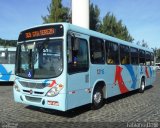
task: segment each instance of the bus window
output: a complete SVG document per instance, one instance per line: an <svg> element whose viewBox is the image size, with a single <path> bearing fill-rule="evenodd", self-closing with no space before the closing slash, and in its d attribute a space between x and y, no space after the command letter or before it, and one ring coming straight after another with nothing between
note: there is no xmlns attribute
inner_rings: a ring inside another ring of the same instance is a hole
<svg viewBox="0 0 160 128"><path fill-rule="evenodd" d="M68 73L71 73L84 72L88 71L89 67L88 56L88 48L87 41L84 39L76 38L75 37L73 42L73 39L70 38L72 38L69 34L68 36L68 44L67 49L68 65Z"/></svg>
<svg viewBox="0 0 160 128"><path fill-rule="evenodd" d="M120 45L120 58L121 64L130 64L130 54L129 47L124 45Z"/></svg>
<svg viewBox="0 0 160 128"><path fill-rule="evenodd" d="M154 55L155 54L151 53L151 64L153 67L154 63Z"/></svg>
<svg viewBox="0 0 160 128"><path fill-rule="evenodd" d="M150 66L151 64L151 56L150 52L146 52L146 56L145 54L146 60L146 65Z"/></svg>
<svg viewBox="0 0 160 128"><path fill-rule="evenodd" d="M145 61L145 51L143 50L139 50L139 61L140 65L145 65L146 64Z"/></svg>
<svg viewBox="0 0 160 128"><path fill-rule="evenodd" d="M15 64L15 52L9 51L8 54L8 63L11 64Z"/></svg>
<svg viewBox="0 0 160 128"><path fill-rule="evenodd" d="M90 37L90 50L91 54L90 52L91 58L91 62L94 64L104 64L105 63L104 56L104 41L101 39L93 37Z"/></svg>
<svg viewBox="0 0 160 128"><path fill-rule="evenodd" d="M132 47L130 48L131 56L131 64L136 65L138 64L138 49Z"/></svg>
<svg viewBox="0 0 160 128"><path fill-rule="evenodd" d="M106 60L107 64L119 64L119 55L118 44L108 41L105 41L106 53L106 58L107 62Z"/></svg>
<svg viewBox="0 0 160 128"><path fill-rule="evenodd" d="M7 48L6 50L0 51L0 63L3 64L15 64L15 51L9 51Z"/></svg>
<svg viewBox="0 0 160 128"><path fill-rule="evenodd" d="M3 64L8 64L8 59L7 55L5 51L1 51L0 54L0 63Z"/></svg>

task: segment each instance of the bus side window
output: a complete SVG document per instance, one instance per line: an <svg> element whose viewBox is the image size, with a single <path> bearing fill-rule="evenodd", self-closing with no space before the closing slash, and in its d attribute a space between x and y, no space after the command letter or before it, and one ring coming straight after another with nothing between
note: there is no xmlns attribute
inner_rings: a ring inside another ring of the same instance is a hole
<svg viewBox="0 0 160 128"><path fill-rule="evenodd" d="M11 64L15 64L15 52L11 51L9 52L8 53L8 63Z"/></svg>
<svg viewBox="0 0 160 128"><path fill-rule="evenodd" d="M146 65L145 58L145 51L143 50L139 50L139 64L143 66L144 65Z"/></svg>
<svg viewBox="0 0 160 128"><path fill-rule="evenodd" d="M131 47L130 49L131 55L131 64L136 65L138 65L138 49L136 48Z"/></svg>
<svg viewBox="0 0 160 128"><path fill-rule="evenodd" d="M106 56L106 63L109 64L119 64L119 55L118 44L108 41L105 41Z"/></svg>
<svg viewBox="0 0 160 128"><path fill-rule="evenodd" d="M154 66L154 55L155 54L151 53L151 65Z"/></svg>
<svg viewBox="0 0 160 128"><path fill-rule="evenodd" d="M91 58L91 63L94 64L104 64L105 63L104 52L104 41L102 39L94 37L90 37L90 50L91 54L90 52Z"/></svg>
<svg viewBox="0 0 160 128"><path fill-rule="evenodd" d="M3 64L8 64L8 51L6 50L1 52L0 53L0 63Z"/></svg>
<svg viewBox="0 0 160 128"><path fill-rule="evenodd" d="M150 66L151 64L151 53L150 52L146 52L145 56L146 60L146 65Z"/></svg>
<svg viewBox="0 0 160 128"><path fill-rule="evenodd" d="M121 64L130 64L130 52L129 47L124 45L120 45L120 58Z"/></svg>

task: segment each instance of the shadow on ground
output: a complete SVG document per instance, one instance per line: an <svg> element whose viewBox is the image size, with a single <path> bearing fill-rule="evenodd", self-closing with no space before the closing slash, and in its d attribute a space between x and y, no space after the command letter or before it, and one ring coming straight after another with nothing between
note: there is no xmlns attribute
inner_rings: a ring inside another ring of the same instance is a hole
<svg viewBox="0 0 160 128"><path fill-rule="evenodd" d="M0 85L1 86L13 86L14 82L2 82L1 80Z"/></svg>
<svg viewBox="0 0 160 128"><path fill-rule="evenodd" d="M56 110L49 109L43 108L32 106L28 106L25 108L32 110L32 111L36 111L45 113L53 115L61 116L63 117L72 118L77 116L81 114L86 112L91 111L91 106L92 105L88 104L86 105L85 105L69 110L65 112L60 111ZM126 98L128 97L136 94L140 92L137 90L136 90L120 95L109 98L106 101L105 99L105 104L107 104L117 101L121 99ZM145 88L145 91L147 91L147 90L152 88L154 86L149 86Z"/></svg>

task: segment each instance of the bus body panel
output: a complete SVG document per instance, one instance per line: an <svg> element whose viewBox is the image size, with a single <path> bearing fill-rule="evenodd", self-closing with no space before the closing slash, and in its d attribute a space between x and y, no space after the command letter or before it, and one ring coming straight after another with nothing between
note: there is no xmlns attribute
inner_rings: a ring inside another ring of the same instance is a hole
<svg viewBox="0 0 160 128"><path fill-rule="evenodd" d="M87 72L84 76L84 72L83 74L74 75L70 76L68 76L69 80L68 81L68 88L69 86L67 93L67 109L69 109L84 105L85 104L91 103L90 100L91 95L90 90L89 83L87 82L85 82L85 78L86 80L85 76L89 75L88 74ZM78 81L80 82L77 82Z"/></svg>
<svg viewBox="0 0 160 128"><path fill-rule="evenodd" d="M79 73L71 75L68 75L68 80L67 84L68 88L67 95L67 108L69 109L74 108L78 106L84 105L85 104L90 103L90 99L91 95L90 90L89 81L87 80L89 76L89 73L87 72L85 73Z"/></svg>
<svg viewBox="0 0 160 128"><path fill-rule="evenodd" d="M137 74L134 73L137 73L138 68L137 66L125 65L108 65L104 64L106 65L92 65L91 67L91 71L90 76L91 74L91 80L90 84L93 85L94 85L93 88L94 90L94 86L99 82L97 80L103 79L106 84L106 91L105 96L106 98L121 94L125 93L132 90L139 88L139 83L137 81Z"/></svg>
<svg viewBox="0 0 160 128"><path fill-rule="evenodd" d="M0 64L0 81L7 81L5 82L10 81L14 81L15 79L14 71L15 65L13 64Z"/></svg>
<svg viewBox="0 0 160 128"><path fill-rule="evenodd" d="M145 78L146 86L151 85L152 85L155 80L156 76L156 71L154 67L155 66L140 66L139 68L140 72L139 73L141 79L143 75Z"/></svg>
<svg viewBox="0 0 160 128"><path fill-rule="evenodd" d="M153 67L145 66L124 65L115 65L117 66L111 65L103 65L105 66L100 65L94 66L96 65L92 66L91 65L91 69L90 78L91 78L90 83L92 87L93 84L93 91L96 84L97 83L103 79L106 84L105 97L106 98L121 94L134 90L139 89L140 87L141 80L144 75L145 78L146 86L152 85L152 84L155 79L155 72L153 69Z"/></svg>

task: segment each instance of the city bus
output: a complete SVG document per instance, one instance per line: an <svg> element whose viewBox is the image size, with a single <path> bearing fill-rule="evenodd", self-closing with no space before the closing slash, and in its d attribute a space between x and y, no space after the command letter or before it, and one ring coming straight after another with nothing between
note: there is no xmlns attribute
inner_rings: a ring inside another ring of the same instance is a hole
<svg viewBox="0 0 160 128"><path fill-rule="evenodd" d="M153 67L154 57L153 51L149 49L103 34L67 23L53 23L33 27L22 31L19 36L18 41L16 55L16 60L15 73L16 77L13 89L14 93L14 99L15 101L23 104L62 111L66 111L86 104L90 104L92 109L100 109L104 104L104 99L129 92L137 89L141 92L144 92L146 86L152 85L155 79L155 72Z"/></svg>
<svg viewBox="0 0 160 128"><path fill-rule="evenodd" d="M16 47L10 47L8 48L0 47L0 82L13 82L15 79L15 74L14 76L15 72L14 74L15 70L15 59L16 51Z"/></svg>

